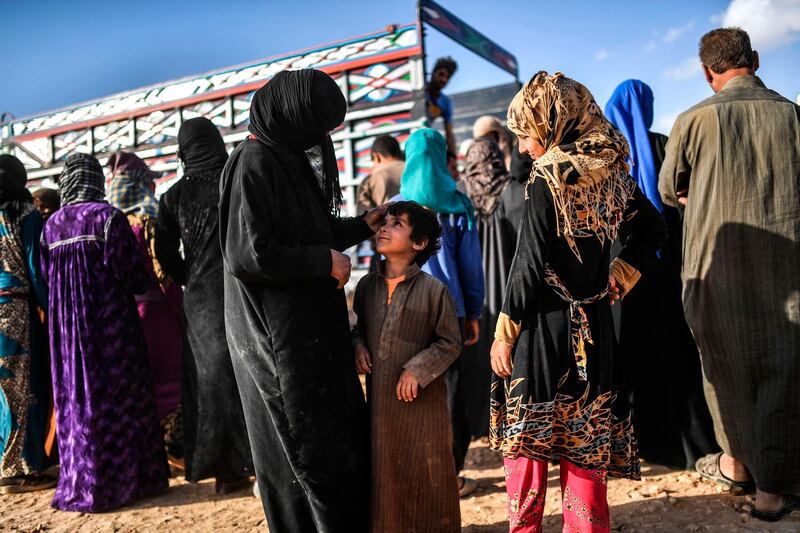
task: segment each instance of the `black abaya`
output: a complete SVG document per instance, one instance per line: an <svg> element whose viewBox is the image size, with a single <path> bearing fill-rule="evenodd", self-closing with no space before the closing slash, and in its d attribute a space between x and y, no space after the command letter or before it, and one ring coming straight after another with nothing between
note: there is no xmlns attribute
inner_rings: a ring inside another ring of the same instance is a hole
<svg viewBox="0 0 800 533"><path fill-rule="evenodd" d="M183 422L186 454L185 461L185 476L188 481L198 481L209 477L232 478L253 473L244 417L226 339L223 311L223 264L218 238L218 220L219 176L222 169L218 168L187 175L162 196L159 203L159 217L155 243L156 255L165 271L177 282L186 286L183 300L188 348L184 350L182 388ZM178 249L182 241L185 259L181 258Z"/></svg>
<svg viewBox="0 0 800 533"><path fill-rule="evenodd" d="M321 113L315 110L307 70L280 74L255 94L251 111L251 131L255 134L234 150L223 174L220 208L220 234L225 266L225 314L228 340L244 408L260 492L271 532L365 532L368 518L368 423L366 407L353 362L345 294L331 277L331 249L342 250L370 237L372 232L362 218L342 219L330 213L336 209L336 183L319 184L302 151L326 140L325 132L334 128L344 115L344 99L334 85L325 101L329 107L342 106L341 115L321 124ZM326 173L325 180L338 180L338 176Z"/></svg>
<svg viewBox="0 0 800 533"><path fill-rule="evenodd" d="M668 236L659 258L648 272L622 301L620 343L626 388L632 401L634 425L641 457L648 461L676 468L693 468L696 459L719 449L714 436L712 420L704 397L699 355L693 337L684 317L681 293L682 222L680 213L676 208L665 206L663 214L667 224ZM650 138L657 174L663 161L667 136L651 133ZM624 225L620 237L625 238Z"/></svg>
<svg viewBox="0 0 800 533"><path fill-rule="evenodd" d="M480 239L486 291L484 308L480 320L480 338L473 347L465 347L462 362L466 379L468 424L473 438L487 436L489 429L489 411L485 408L489 401L489 394L492 375L489 355L499 314L501 310L508 276L516 247L517 235L521 221L525 202L525 187L529 179L532 159L516 150L512 157L511 179L503 190L493 211L487 215L478 214L477 225Z"/></svg>

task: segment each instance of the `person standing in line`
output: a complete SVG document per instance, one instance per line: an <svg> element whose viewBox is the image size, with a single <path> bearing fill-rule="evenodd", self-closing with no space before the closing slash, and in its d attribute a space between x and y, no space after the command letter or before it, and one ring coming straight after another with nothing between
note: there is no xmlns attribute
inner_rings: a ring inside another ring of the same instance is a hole
<svg viewBox="0 0 800 533"><path fill-rule="evenodd" d="M224 309L223 262L219 241L219 185L221 172L228 158L224 142L216 126L208 118L198 117L183 122L178 133L178 156L183 166L184 176L161 196L155 239L156 256L165 272L177 283L184 286L183 307L186 318L186 335L190 349L184 351L183 372L183 427L185 443L185 476L188 481L195 482L210 477L216 477L217 492L226 492L248 483L253 469L245 421L225 333Z"/></svg>
<svg viewBox="0 0 800 533"><path fill-rule="evenodd" d="M457 69L457 64L454 59L448 56L437 59L431 74L430 80L425 89L426 116L430 127L434 126L437 119L442 118L445 134L447 151L456 154L457 148L453 127L453 105L449 97L442 92L449 82Z"/></svg>
<svg viewBox="0 0 800 533"><path fill-rule="evenodd" d="M548 482L548 460L559 457L565 530L608 532L610 527L606 479L610 476L639 480L640 468L628 401L620 386L620 364L611 313L611 301L629 292L653 260L666 235L664 220L628 175L626 138L606 119L587 87L559 73L551 75L541 70L517 94L509 105L507 127L518 136L520 150L535 159L525 194L525 210L491 354L491 365L497 377L491 387L490 418L490 448L503 452L511 532L540 532ZM619 257L611 263L610 248L624 220L633 229Z"/></svg>
<svg viewBox="0 0 800 533"><path fill-rule="evenodd" d="M696 469L705 477L742 492L757 489L753 517L774 522L800 507L800 396L797 391L800 376L800 201L800 107L768 88L755 73L759 67L759 55L752 50L748 33L738 28L719 28L702 36L698 52L706 79L715 94L680 115L672 128L658 185L664 204L685 207L683 255L683 307L700 352L706 400L713 419L716 439L723 451L697 460Z"/></svg>
<svg viewBox="0 0 800 533"><path fill-rule="evenodd" d="M219 228L224 264L226 334L244 410L259 490L270 532L364 532L368 526L369 485L368 418L364 397L354 366L346 301L343 288L349 278L351 262L342 251L371 237L383 223L386 207L377 208L359 217L339 218L342 200L337 163L330 132L344 121L347 103L335 81L322 71L308 69L280 72L255 93L250 110L250 135L231 155L222 173Z"/></svg>
<svg viewBox="0 0 800 533"><path fill-rule="evenodd" d="M47 309L47 289L40 272L39 241L42 229L42 218L31 202L31 197L26 187L27 173L23 164L15 156L4 154L0 156L0 495L47 489L56 485L56 479L43 473L48 465L45 449L46 431L51 392L49 365L47 354L42 345L46 343L37 312L37 304Z"/></svg>
<svg viewBox="0 0 800 533"><path fill-rule="evenodd" d="M401 194L395 199L414 201L435 212L442 227L441 248L423 265L423 270L445 284L453 297L463 336L463 344L467 347L477 344L480 332L480 317L484 300L484 277L481 262L481 253L478 233L474 218L474 208L469 198L458 190L447 166L445 140L437 130L423 128L412 133L406 143L406 164L401 183ZM463 469L472 434L467 407L467 381L464 377L464 362L460 356L448 369L445 375L453 434L453 452L457 474ZM459 476L459 489L460 496L467 496L477 488L476 480Z"/></svg>
<svg viewBox="0 0 800 533"><path fill-rule="evenodd" d="M117 152L111 155L107 163L111 176L108 192L109 203L125 215L139 244L139 250L148 273L149 282L146 292L135 297L148 349L149 368L154 390L156 407L163 431L168 453L172 462L183 456L183 436L181 432L181 361L183 349L183 332L181 308L182 294L180 288L164 271L154 254L154 239L158 210L154 180L159 174L150 170L142 159L132 153Z"/></svg>
<svg viewBox="0 0 800 533"><path fill-rule="evenodd" d="M465 155L462 182L474 206L486 289L486 296L480 322L480 330L486 332L492 331L497 322L517 239L518 221L512 220L514 211L520 211L524 200L524 185L529 177L526 172L521 181L513 179L505 163L505 155L498 143L509 135L500 120L489 115L478 118L473 127L473 140ZM488 436L488 410L484 408L488 403L492 372L489 357L493 336L483 334L463 362L467 384L467 399L469 423L473 437Z"/></svg>
<svg viewBox="0 0 800 533"><path fill-rule="evenodd" d="M456 473L454 466L446 386L442 377L461 352L461 336L452 297L445 285L419 269L438 249L441 230L435 213L413 202L397 202L389 205L386 222L377 234L377 249L385 258L377 270L361 279L355 291L354 308L358 321L352 333L357 371L367 375L371 436L371 489L370 528L374 533L437 532L460 532L461 524Z"/></svg>
<svg viewBox="0 0 800 533"><path fill-rule="evenodd" d="M58 181L62 207L48 220L41 238L42 275L49 288L49 323L53 382L60 463L60 474L52 505L62 511L99 512L121 506L139 497L167 489L169 472L148 369L147 346L133 295L145 293L149 279L139 244L124 214L104 201L104 177L99 162L92 155L77 153L68 157Z"/></svg>
<svg viewBox="0 0 800 533"><path fill-rule="evenodd" d="M44 187L37 190L32 193L33 201L34 205L41 215L44 222L46 222L51 215L60 208L60 201L58 191L54 189Z"/></svg>
<svg viewBox="0 0 800 533"><path fill-rule="evenodd" d="M668 236L653 267L622 303L620 344L626 387L632 401L639 454L647 461L681 469L692 468L698 458L718 450L713 433L713 425L702 392L702 378L697 348L685 320L680 296L681 246L682 224L679 209L662 204L658 191L658 174L663 161L667 137L652 131L654 96L649 86L639 80L627 80L616 88L605 108L606 117L625 135L630 147L631 173L640 189L663 215L667 224ZM641 357L642 346L650 346L650 357ZM624 242L627 228L623 225L619 239ZM657 381L651 380L651 376L661 376Z"/></svg>
<svg viewBox="0 0 800 533"><path fill-rule="evenodd" d="M397 140L392 135L381 135L374 140L371 151L371 157L373 165L371 174L362 181L358 188L357 197L359 208L363 213L386 203L393 197L399 193L400 187L400 182L404 166L404 159L402 150Z"/></svg>

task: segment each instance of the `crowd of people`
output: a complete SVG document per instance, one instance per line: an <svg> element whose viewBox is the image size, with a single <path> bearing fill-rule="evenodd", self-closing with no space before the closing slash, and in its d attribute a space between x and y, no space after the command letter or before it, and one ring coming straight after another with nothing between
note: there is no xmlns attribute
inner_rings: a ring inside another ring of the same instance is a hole
<svg viewBox="0 0 800 533"><path fill-rule="evenodd" d="M27 192L25 167L13 155L0 156L0 494L55 487L54 508L97 513L167 489L170 467L183 469L187 482L215 478L217 492L240 490L255 481L271 532L447 532L461 529L459 499L474 490L476 481L460 476L471 438L484 435L504 459L510 532L541 531L550 462L559 463L565 531L610 531L607 477L640 478L640 459L697 472L739 494L756 492L753 516L775 522L800 507L800 398L792 388L800 378L800 203L800 108L766 87L755 74L760 62L744 30L724 27L705 34L700 43L701 66L715 95L679 116L669 139L653 132L653 91L639 79L620 83L603 112L586 86L560 73L537 72L511 100L505 124L497 117L479 118L460 171L453 166L452 104L441 91L457 68L450 57L436 62L426 99L430 120L443 117L445 133L420 127L404 143L383 135L372 146L373 171L357 191L361 216L341 217L343 200L330 132L343 122L348 105L335 81L316 69L280 72L253 95L248 136L229 156L217 127L204 117L185 121L177 138L183 176L157 200L153 172L133 153L115 152L103 168L93 155L74 153L66 161L55 191ZM356 285L351 325L344 289L353 268L345 249L372 240L370 270Z"/></svg>

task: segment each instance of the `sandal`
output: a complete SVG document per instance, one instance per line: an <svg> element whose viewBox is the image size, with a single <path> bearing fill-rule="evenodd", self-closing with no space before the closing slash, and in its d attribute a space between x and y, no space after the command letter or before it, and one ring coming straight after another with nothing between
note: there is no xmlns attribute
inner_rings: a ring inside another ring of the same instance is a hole
<svg viewBox="0 0 800 533"><path fill-rule="evenodd" d="M754 507L750 512L751 516L757 519L770 522L776 522L782 519L793 511L800 509L800 497L793 495L785 495L784 497L785 501L783 506L776 511L760 511Z"/></svg>
<svg viewBox="0 0 800 533"><path fill-rule="evenodd" d="M698 459L695 463L695 470L704 478L708 480L719 484L738 494L745 494L754 492L756 487L753 480L741 481L734 480L724 475L721 470L720 465L720 459L724 452L713 453L706 455Z"/></svg>
<svg viewBox="0 0 800 533"><path fill-rule="evenodd" d="M461 483L461 487L459 490L459 497L463 498L471 494L478 488L478 484L476 480L471 478L463 477L459 476L459 480Z"/></svg>
<svg viewBox="0 0 800 533"><path fill-rule="evenodd" d="M216 478L215 485L215 494L227 494L239 491L246 488L251 489L253 481L249 478L251 477L243 476L242 477L220 478Z"/></svg>
<svg viewBox="0 0 800 533"><path fill-rule="evenodd" d="M1 486L0 484L0 494L17 494L42 490L53 488L57 485L58 479L52 476L41 474L32 474L28 475L23 475L10 478L4 478Z"/></svg>

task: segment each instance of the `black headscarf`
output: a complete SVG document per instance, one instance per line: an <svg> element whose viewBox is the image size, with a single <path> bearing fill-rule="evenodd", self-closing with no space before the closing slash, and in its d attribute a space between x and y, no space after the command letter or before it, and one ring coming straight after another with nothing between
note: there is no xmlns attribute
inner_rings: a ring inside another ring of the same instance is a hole
<svg viewBox="0 0 800 533"><path fill-rule="evenodd" d="M185 175L190 175L200 172L222 168L226 163L228 156L222 136L216 126L208 119L204 117L198 117L186 121L181 125L178 135L178 157L183 162Z"/></svg>
<svg viewBox="0 0 800 533"><path fill-rule="evenodd" d="M5 154L0 155L0 208L15 213L19 212L22 204L31 203L31 197L30 193L25 186L27 181L27 173L25 168L21 161L13 155Z"/></svg>
<svg viewBox="0 0 800 533"><path fill-rule="evenodd" d="M306 170L312 178L314 173L304 151L321 146L323 176L320 185L324 198L333 213L338 213L342 203L342 199L335 153L329 133L343 122L347 108L346 100L335 81L329 75L317 70L305 69L294 71L284 71L279 73L253 95L250 111L250 130L258 140L280 154L282 159L299 169Z"/></svg>

